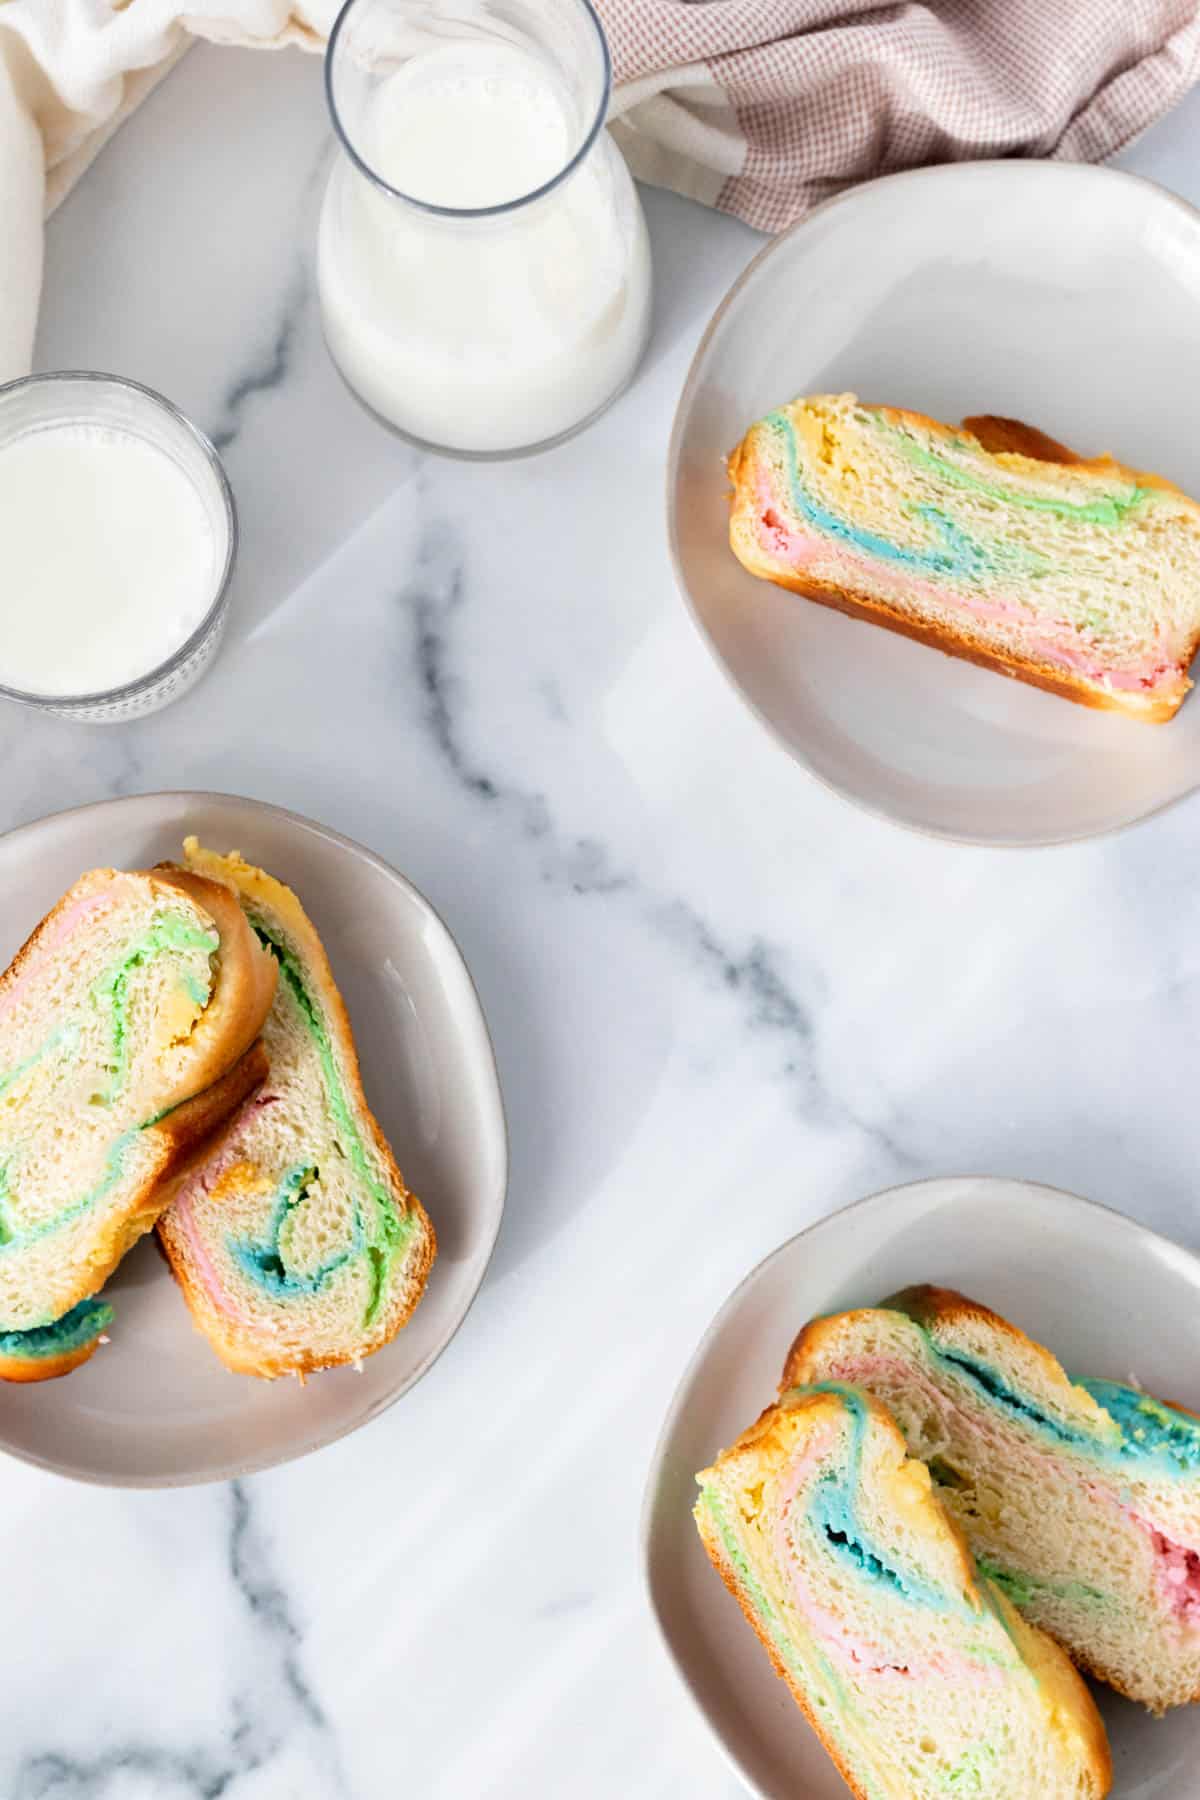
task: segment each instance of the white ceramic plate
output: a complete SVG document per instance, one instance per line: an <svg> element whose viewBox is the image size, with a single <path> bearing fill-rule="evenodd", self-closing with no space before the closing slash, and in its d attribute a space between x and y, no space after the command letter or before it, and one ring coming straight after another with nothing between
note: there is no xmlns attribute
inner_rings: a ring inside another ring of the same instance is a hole
<svg viewBox="0 0 1200 1800"><path fill-rule="evenodd" d="M797 759L841 794L899 822L942 836L995 844L1032 844L1084 837L1121 827L1190 792L1200 781L1200 698L1193 697L1169 726L1151 727L1068 703L818 606L746 575L728 549L724 456L758 417L798 393L846 390L952 421L984 411L1023 418L1088 454L1109 450L1200 495L1200 438L1183 396L1200 392L1200 214L1155 185L1123 173L1067 164L1012 162L955 165L901 174L866 184L820 208L758 255L717 312L694 361L678 410L668 470L669 525L678 578L712 650L745 699Z"/></svg>
<svg viewBox="0 0 1200 1800"><path fill-rule="evenodd" d="M421 1197L436 1227L439 1251L426 1293L406 1328L362 1367L322 1372L307 1382L267 1382L228 1373L196 1329L152 1237L135 1247L107 1285L116 1313L110 1339L82 1369L58 1381L21 1387L0 1383L0 1449L72 1477L113 1485L162 1486L222 1479L284 1462L329 1443L376 1417L419 1379L454 1335L480 1286L500 1225L507 1178L507 1139L493 1052L474 986L451 935L425 899L401 876L367 850L301 817L254 801L208 794L164 793L105 802L50 817L0 837L0 968L78 874L92 866L144 867L178 854L189 831L215 850L238 849L295 888L321 933L353 1021L366 1093L410 1186Z"/></svg>
<svg viewBox="0 0 1200 1800"><path fill-rule="evenodd" d="M650 1471L643 1517L644 1568L652 1606L677 1671L729 1760L751 1791L767 1800L845 1800L847 1790L711 1566L691 1521L695 1476L772 1401L787 1349L809 1317L876 1300L909 1284L925 1281L956 1287L1004 1314L1054 1350L1071 1371L1127 1381L1132 1372L1148 1389L1200 1408L1200 1259L1115 1212L1034 1183L954 1177L878 1193L817 1223L770 1255L733 1293L705 1335L676 1393ZM1177 1709L1162 1721L1098 1688L1115 1760L1114 1800L1180 1800L1194 1792L1200 1757L1200 1708Z"/></svg>

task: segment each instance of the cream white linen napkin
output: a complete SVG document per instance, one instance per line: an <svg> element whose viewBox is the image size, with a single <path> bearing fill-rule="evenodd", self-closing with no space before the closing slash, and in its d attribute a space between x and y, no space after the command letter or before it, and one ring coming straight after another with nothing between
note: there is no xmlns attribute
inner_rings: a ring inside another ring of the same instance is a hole
<svg viewBox="0 0 1200 1800"><path fill-rule="evenodd" d="M1113 153L1161 116L1200 76L1199 0L596 0L613 51L615 132L636 174L734 213L762 230L779 230L829 194L872 175L921 163L1018 154L1098 161ZM339 0L216 0L221 12L187 11L178 0L0 0L0 380L29 368L41 278L42 221L129 112L195 37L239 45L323 47Z"/></svg>
<svg viewBox="0 0 1200 1800"><path fill-rule="evenodd" d="M197 36L217 42L272 48L292 44L321 49L338 8L336 0L219 0L220 13L193 12L177 0L0 0L0 382L29 371L41 283L43 219L69 190L106 141Z"/></svg>

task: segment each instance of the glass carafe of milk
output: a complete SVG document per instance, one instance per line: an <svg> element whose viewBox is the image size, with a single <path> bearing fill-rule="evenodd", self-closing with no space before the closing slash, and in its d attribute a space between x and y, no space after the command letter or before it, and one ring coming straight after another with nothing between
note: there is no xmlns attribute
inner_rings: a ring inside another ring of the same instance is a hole
<svg viewBox="0 0 1200 1800"><path fill-rule="evenodd" d="M647 340L651 305L650 257L644 216L628 171L604 124L610 89L610 63L602 30L588 0L348 0L331 35L326 68L328 97L341 149L329 181L319 228L318 279L325 336L336 365L358 396L391 426L425 445L475 457L502 456L546 446L576 430L601 411L630 380Z"/></svg>

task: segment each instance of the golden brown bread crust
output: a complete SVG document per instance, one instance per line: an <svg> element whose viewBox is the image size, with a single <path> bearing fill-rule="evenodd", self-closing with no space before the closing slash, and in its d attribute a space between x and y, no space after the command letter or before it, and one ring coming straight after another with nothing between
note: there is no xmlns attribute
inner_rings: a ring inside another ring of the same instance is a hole
<svg viewBox="0 0 1200 1800"><path fill-rule="evenodd" d="M1143 488L1152 487L1186 501L1194 509L1200 510L1196 501L1166 477L1121 463L1108 453L1087 459L1036 428L1015 420L988 415L978 415L963 420L962 427L975 436L989 454L1015 454L1042 461L1101 471Z"/></svg>
<svg viewBox="0 0 1200 1800"><path fill-rule="evenodd" d="M1020 421L993 415L975 415L962 420L962 428L974 436L989 455L1017 454L1041 461L1066 465L1083 465L1085 460L1068 447L1043 432ZM1094 459L1087 467L1109 466L1111 458Z"/></svg>
<svg viewBox="0 0 1200 1800"><path fill-rule="evenodd" d="M405 1211L414 1216L420 1241L406 1265L407 1304L394 1318L389 1314L387 1337L371 1347L371 1354L392 1340L407 1323L422 1296L436 1253L436 1232L421 1202L406 1186L392 1150L367 1102L349 1017L320 936L292 891L233 852L225 859L203 850L188 853L212 870L210 877L193 876L221 889L244 919L232 868L236 868L244 881L262 878L291 899L286 926L306 958L341 1051L341 1065L352 1110L361 1117ZM173 1247L169 1233L159 1230L160 1243L195 1321L223 1362L233 1371L270 1380L289 1373L301 1377L358 1360L353 1353L324 1357L310 1351L284 1358L251 1340L213 1306L203 1288L191 1280L183 1256ZM190 1170L169 1183L163 1213ZM209 1155L219 1153L225 1133L206 1148Z"/></svg>
<svg viewBox="0 0 1200 1800"><path fill-rule="evenodd" d="M846 1309L843 1313L821 1316L806 1323L794 1339L785 1358L777 1390L781 1396L792 1389L809 1385L818 1369L810 1359L819 1354L824 1338L839 1328L843 1321L877 1309ZM825 1374L818 1374L817 1379L826 1379Z"/></svg>
<svg viewBox="0 0 1200 1800"><path fill-rule="evenodd" d="M0 1381L17 1384L39 1382L64 1376L91 1358L99 1344L99 1337L95 1337L78 1348L55 1357L13 1357L0 1355Z"/></svg>
<svg viewBox="0 0 1200 1800"><path fill-rule="evenodd" d="M1037 428L1015 419L989 414L970 416L957 428L906 409L881 406L872 409L897 422L916 423L948 438L959 437L964 430L975 437L989 455L1013 454L1041 461L1114 475L1134 486L1156 488L1183 501L1200 516L1200 504L1166 477L1125 464L1108 453L1086 458Z"/></svg>
<svg viewBox="0 0 1200 1800"><path fill-rule="evenodd" d="M914 1284L891 1295L880 1303L881 1308L904 1313L926 1328L931 1329L941 1322L977 1319L1036 1353L1052 1379L1067 1379L1058 1361L1048 1350L1000 1315L958 1291L931 1284Z"/></svg>
<svg viewBox="0 0 1200 1800"><path fill-rule="evenodd" d="M840 1327L842 1321L881 1311L902 1312L926 1329L933 1330L939 1323L971 1318L985 1323L1036 1354L1051 1382L1070 1388L1072 1384L1054 1355L1006 1319L958 1292L931 1284L915 1284L881 1300L876 1307L847 1309L842 1313L822 1316L807 1323L796 1337L785 1361L779 1391L806 1384L812 1377L814 1366L809 1359L822 1343L826 1335Z"/></svg>
<svg viewBox="0 0 1200 1800"><path fill-rule="evenodd" d="M1014 1326L986 1306L970 1299L959 1291L928 1283L910 1285L889 1296L881 1304L885 1309L904 1312L921 1324L931 1324L940 1319L972 1317L1002 1328L1028 1343L1032 1342Z"/></svg>
<svg viewBox="0 0 1200 1800"><path fill-rule="evenodd" d="M965 621L958 630L917 619L883 599L835 584L779 570L765 560L734 550L750 574L858 620L876 624L943 653L1097 710L1115 711L1147 723L1163 723L1174 717L1191 686L1185 665L1179 669L1178 688L1150 695L1131 691L1109 691L1053 663L1030 656L1015 656L990 644ZM1087 460L1053 438L1019 421L981 414L962 421L989 454L1015 453L1048 462L1107 469L1139 485L1152 486L1189 498L1165 478L1133 469L1106 456ZM913 423L946 436L953 435L945 424L905 408L873 408L891 420ZM749 433L728 457L727 465L736 505L742 463ZM1199 639L1190 645L1188 664L1198 648Z"/></svg>

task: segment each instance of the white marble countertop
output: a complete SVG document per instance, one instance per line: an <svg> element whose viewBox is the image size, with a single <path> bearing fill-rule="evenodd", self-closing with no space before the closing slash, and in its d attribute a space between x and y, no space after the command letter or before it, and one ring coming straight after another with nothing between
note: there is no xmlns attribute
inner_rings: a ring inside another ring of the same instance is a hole
<svg viewBox="0 0 1200 1800"><path fill-rule="evenodd" d="M0 1702L0 1796L7 1800L474 1800L478 1795L640 1799L739 1792L664 1663L640 1589L637 1526L644 1470L677 1377L716 1307L760 1256L818 1214L893 1181L964 1170L1035 1177L1109 1203L1195 1245L1200 972L1193 879L1200 871L1198 800L1109 842L1041 852L991 853L930 843L859 815L800 774L742 709L703 649L672 587L662 524L663 461L674 401L703 321L756 244L748 230L660 193L647 196L660 296L653 345L635 388L594 429L543 460L477 467L419 457L360 413L327 364L313 301L310 246L328 139L316 60L199 49L109 147L52 224L38 367L106 367L158 386L196 417L224 449L244 525L233 634L208 680L178 706L139 725L92 730L0 707L0 829L88 799L174 786L240 791L303 811L364 842L405 871L445 914L477 978L498 1051L514 1151L506 1223L488 1281L465 1327L425 1381L373 1427L308 1460L230 1487L139 1494L81 1488L10 1461L0 1467L8 1652ZM1200 94L1123 160L1200 201Z"/></svg>

